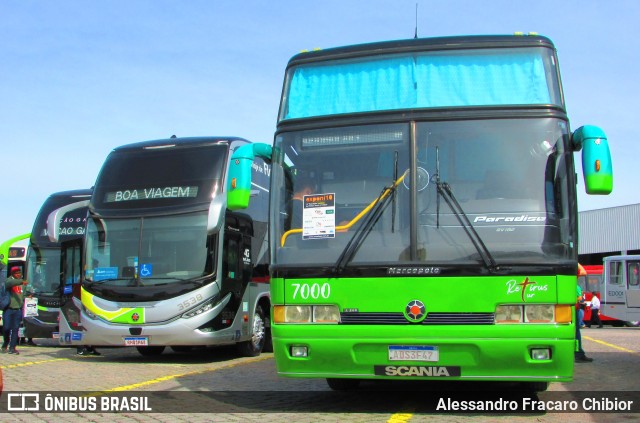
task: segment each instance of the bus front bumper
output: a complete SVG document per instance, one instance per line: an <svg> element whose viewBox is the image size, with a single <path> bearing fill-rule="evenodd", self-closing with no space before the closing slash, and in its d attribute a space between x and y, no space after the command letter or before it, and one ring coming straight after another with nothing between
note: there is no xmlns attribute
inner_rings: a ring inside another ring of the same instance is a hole
<svg viewBox="0 0 640 423"><path fill-rule="evenodd" d="M381 330L374 331L368 337L336 336L308 337L296 336L291 332L288 337L282 337L282 331L273 328L274 350L278 374L285 377L318 378L399 379L434 379L492 381L570 382L573 377L575 341L572 337L568 338L505 337L493 338L471 334L465 337L437 336L422 337L380 336ZM423 348L438 351L434 359L433 355L428 362L425 357L416 358L411 355L412 350ZM406 356L413 359L401 359L393 350L402 350Z"/></svg>

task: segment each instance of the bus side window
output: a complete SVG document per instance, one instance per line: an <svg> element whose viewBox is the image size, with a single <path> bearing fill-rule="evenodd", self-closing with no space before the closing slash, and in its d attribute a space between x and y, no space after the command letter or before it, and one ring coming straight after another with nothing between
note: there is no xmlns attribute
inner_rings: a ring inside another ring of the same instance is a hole
<svg viewBox="0 0 640 423"><path fill-rule="evenodd" d="M609 263L609 269L610 279L609 283L615 285L621 285L622 283L622 264L623 263L614 261Z"/></svg>
<svg viewBox="0 0 640 423"><path fill-rule="evenodd" d="M628 262L628 282L629 288L633 288L636 289L640 288L640 262Z"/></svg>
<svg viewBox="0 0 640 423"><path fill-rule="evenodd" d="M599 277L597 276L588 276L587 279L588 281L587 286L587 290L590 292L600 291L599 282Z"/></svg>

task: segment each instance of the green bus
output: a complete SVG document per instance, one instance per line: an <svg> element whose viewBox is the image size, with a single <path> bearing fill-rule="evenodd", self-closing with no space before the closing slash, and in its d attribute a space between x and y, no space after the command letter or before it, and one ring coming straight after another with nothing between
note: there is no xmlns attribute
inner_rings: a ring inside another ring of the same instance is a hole
<svg viewBox="0 0 640 423"><path fill-rule="evenodd" d="M253 157L268 158L272 164L270 199L272 334L278 375L289 377L326 378L331 389L354 389L361 380L391 379L517 382L532 390L545 390L549 382L573 380L578 232L576 181L573 153L582 149L585 186L588 194L608 194L612 188L612 167L606 135L598 127L584 126L571 133L564 101L555 47L549 38L534 35L423 38L348 46L298 54L287 63L274 146L250 146L236 153L229 180L228 207L242 210L250 197L249 172Z"/></svg>
<svg viewBox="0 0 640 423"><path fill-rule="evenodd" d="M24 274L25 265L27 253L28 243L31 233L26 233L11 238L0 244L0 272L2 273L3 279L10 276L10 268L16 265L20 267ZM27 244L21 243L19 242L24 240L27 240Z"/></svg>

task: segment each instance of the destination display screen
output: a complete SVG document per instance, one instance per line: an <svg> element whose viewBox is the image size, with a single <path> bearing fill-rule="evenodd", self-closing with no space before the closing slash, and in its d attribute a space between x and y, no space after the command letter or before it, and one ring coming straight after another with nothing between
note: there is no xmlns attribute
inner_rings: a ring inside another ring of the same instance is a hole
<svg viewBox="0 0 640 423"><path fill-rule="evenodd" d="M197 204L209 204L222 188L222 176L225 169L228 152L228 144L203 144L193 143L158 149L128 149L116 150L110 154L103 167L96 182L92 204L96 213L108 213L114 211L124 212L128 210L162 207L191 207Z"/></svg>
<svg viewBox="0 0 640 423"><path fill-rule="evenodd" d="M60 220L58 235L59 241L65 241L83 236L85 232L87 210L86 206L70 211L63 215ZM37 234L37 239L34 241L40 246L46 245L50 242L48 237L47 218L49 212L54 211L43 207L43 212L41 212L32 232L33 234ZM61 203L56 205L60 207L65 204Z"/></svg>
<svg viewBox="0 0 640 423"><path fill-rule="evenodd" d="M170 187L155 187L136 189L125 189L107 192L105 195L104 203L151 200L173 198L193 198L197 197L198 191L198 186L172 186Z"/></svg>
<svg viewBox="0 0 640 423"><path fill-rule="evenodd" d="M10 247L9 252L9 258L19 258L24 256L25 254L25 248L23 247Z"/></svg>
<svg viewBox="0 0 640 423"><path fill-rule="evenodd" d="M67 213L60 219L59 236L59 240L67 240L71 238L84 235L86 222L87 208L80 208Z"/></svg>

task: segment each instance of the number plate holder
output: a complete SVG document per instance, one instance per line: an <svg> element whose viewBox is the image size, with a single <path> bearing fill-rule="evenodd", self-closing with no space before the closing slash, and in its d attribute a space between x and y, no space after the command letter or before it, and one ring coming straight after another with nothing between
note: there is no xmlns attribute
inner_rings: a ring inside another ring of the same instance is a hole
<svg viewBox="0 0 640 423"><path fill-rule="evenodd" d="M389 361L411 361L434 362L439 361L439 352L438 347L432 346L413 346L391 345L388 348L388 357Z"/></svg>

